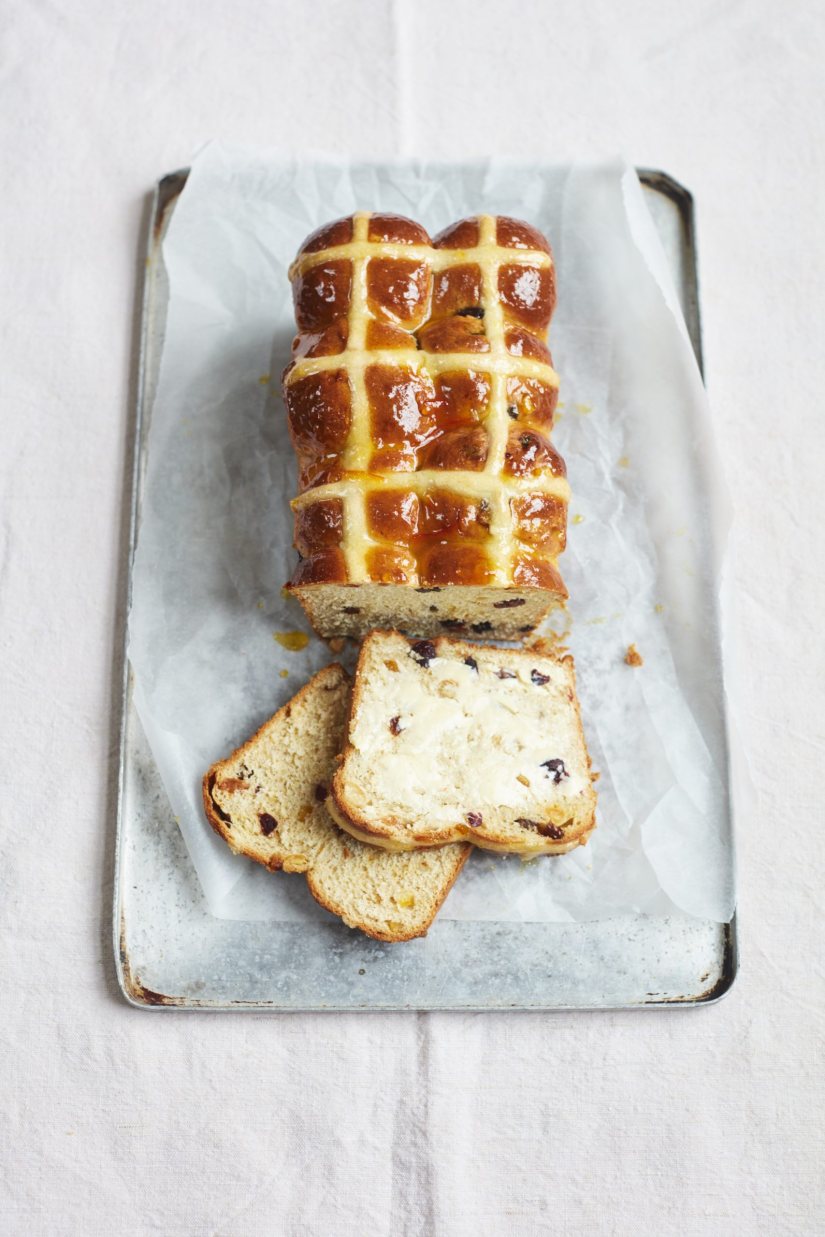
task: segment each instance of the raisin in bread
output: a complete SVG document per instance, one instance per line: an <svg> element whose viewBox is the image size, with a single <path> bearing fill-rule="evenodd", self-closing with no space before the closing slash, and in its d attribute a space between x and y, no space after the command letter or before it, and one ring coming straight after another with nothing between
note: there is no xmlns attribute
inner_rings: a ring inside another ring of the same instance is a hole
<svg viewBox="0 0 825 1237"><path fill-rule="evenodd" d="M572 658L523 649L512 650L445 639L410 641L398 632L372 632L364 642L355 676L344 752L331 784L330 813L352 835L396 851L435 846L467 840L483 848L526 855L563 853L586 842L595 825L596 794L579 714Z"/></svg>
<svg viewBox="0 0 825 1237"><path fill-rule="evenodd" d="M345 671L336 663L320 671L242 747L210 768L202 782L207 820L232 849L273 870L304 873L314 899L350 926L382 941L403 941L425 934L467 858L470 848L464 844L416 854L392 854L354 839L334 825L325 806L334 760L342 745L350 686Z"/></svg>
<svg viewBox="0 0 825 1237"><path fill-rule="evenodd" d="M545 339L555 303L555 271L549 244L533 226L511 218L482 215L453 224L433 240L419 224L400 216L362 212L322 227L304 242L290 271L298 332L283 380L289 427L299 462L299 494L294 501L295 543L301 557L289 585L322 636L362 635L374 627L391 626L421 635L476 632L516 641L567 595L555 562L565 546L568 487L564 462L550 441L558 393L558 380Z"/></svg>

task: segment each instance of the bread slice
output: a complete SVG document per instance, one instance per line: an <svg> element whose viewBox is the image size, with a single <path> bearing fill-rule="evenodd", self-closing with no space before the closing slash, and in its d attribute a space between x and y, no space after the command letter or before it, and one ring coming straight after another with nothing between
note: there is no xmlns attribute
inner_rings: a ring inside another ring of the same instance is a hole
<svg viewBox="0 0 825 1237"><path fill-rule="evenodd" d="M595 825L596 796L577 703L573 659L527 649L504 649L445 639L411 641L397 632L371 632L362 646L351 700L346 747L332 782L330 811L341 826L355 836L395 851L467 841L484 848L527 855L560 854L586 842Z"/></svg>
<svg viewBox="0 0 825 1237"><path fill-rule="evenodd" d="M207 820L232 849L273 870L304 873L314 899L349 925L381 941L405 941L425 934L470 853L466 843L414 854L392 854L354 839L335 826L325 807L334 761L342 746L350 686L346 672L336 663L321 670L245 744L210 768L203 779L203 797Z"/></svg>

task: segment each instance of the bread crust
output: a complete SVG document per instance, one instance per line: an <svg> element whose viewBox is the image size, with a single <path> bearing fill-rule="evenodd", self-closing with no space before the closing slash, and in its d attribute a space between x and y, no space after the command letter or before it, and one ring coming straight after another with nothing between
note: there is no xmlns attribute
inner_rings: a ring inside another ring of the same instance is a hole
<svg viewBox="0 0 825 1237"><path fill-rule="evenodd" d="M563 841L536 834L535 844L514 846L512 835L507 835L486 824L477 828L457 822L454 828L427 829L419 827L408 837L400 837L397 825L366 815L352 804L347 792L348 762L357 752L350 740L355 715L362 705L365 689L364 667L373 644L388 637L398 637L411 644L403 634L392 630L377 630L370 633L363 642L347 712L346 743L331 783L329 812L338 825L359 840L396 852L433 848L464 841L483 849L501 853L517 853L525 857L565 854L586 843L595 826L596 795L593 791L589 813L574 829L566 829ZM476 653L489 653L491 646L438 637L432 641L437 655L442 648L471 657ZM571 675L575 693L575 666L571 655L541 651L537 656L565 665ZM577 706L575 716L578 735L585 754L591 787L598 775L593 773ZM512 655L529 658L531 650L501 650L503 656Z"/></svg>

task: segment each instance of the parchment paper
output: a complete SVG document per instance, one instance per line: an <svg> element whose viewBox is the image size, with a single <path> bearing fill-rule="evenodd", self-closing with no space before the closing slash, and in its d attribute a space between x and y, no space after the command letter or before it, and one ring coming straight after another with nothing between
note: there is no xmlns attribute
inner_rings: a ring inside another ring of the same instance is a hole
<svg viewBox="0 0 825 1237"><path fill-rule="evenodd" d="M559 302L550 341L561 380L561 414L554 439L567 462L572 491L569 547L560 564L570 593L568 642L575 656L585 730L599 780L599 826L588 846L560 859L473 856L441 912L448 918L537 921L594 919L631 912L688 914L727 922L734 907L717 600L729 519L707 402L664 256L634 171L623 164L552 168L498 161L459 166L407 162L379 167L326 158L297 161L209 146L196 161L162 245L170 292L160 375L151 415L130 625L136 705L212 913L225 919L313 919L324 917L298 876L272 875L228 851L204 821L199 790L202 771L241 742L333 655L316 637L298 654L280 647L273 633L309 629L299 607L280 594L292 568L290 499L296 492L296 470L277 386L294 330L287 267L303 237L321 222L357 209L395 210L420 220L431 233L478 209L528 218L551 238L558 266ZM623 663L631 641L645 658L639 669Z"/></svg>

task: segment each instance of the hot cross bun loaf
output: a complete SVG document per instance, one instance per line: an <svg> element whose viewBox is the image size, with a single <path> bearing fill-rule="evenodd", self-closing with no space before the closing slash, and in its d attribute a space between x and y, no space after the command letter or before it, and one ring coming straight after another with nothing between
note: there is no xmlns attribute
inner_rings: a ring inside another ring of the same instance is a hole
<svg viewBox="0 0 825 1237"><path fill-rule="evenodd" d="M568 487L564 462L550 441L559 386L545 339L555 304L554 266L549 244L536 229L515 219L482 215L455 223L432 240L419 224L397 215L360 213L324 226L305 240L290 271L298 331L283 382L289 429L299 459L300 493L293 503L298 563L289 585L321 635L362 635L373 627L391 625L420 636L458 630L513 640L531 629L567 595L555 561L565 546Z"/></svg>

